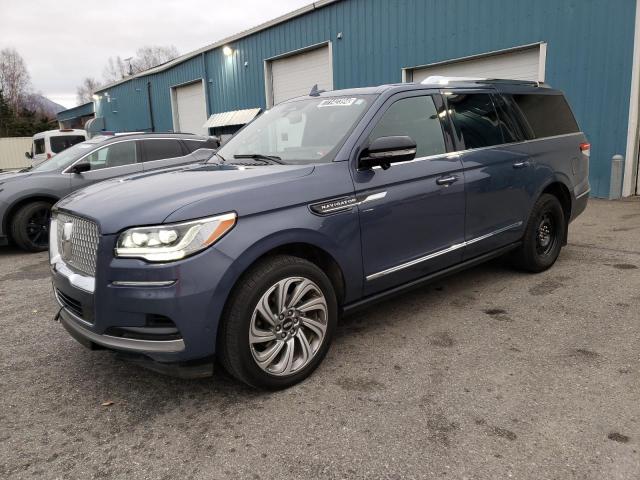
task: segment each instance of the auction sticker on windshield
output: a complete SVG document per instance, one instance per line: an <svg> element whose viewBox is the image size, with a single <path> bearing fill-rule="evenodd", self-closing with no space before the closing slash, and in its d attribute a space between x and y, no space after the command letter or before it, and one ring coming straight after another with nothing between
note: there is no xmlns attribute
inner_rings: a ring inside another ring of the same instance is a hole
<svg viewBox="0 0 640 480"><path fill-rule="evenodd" d="M344 97L340 98L335 98L327 99L322 101L318 104L318 108L326 107L339 106L351 106L356 102L357 98L349 98Z"/></svg>

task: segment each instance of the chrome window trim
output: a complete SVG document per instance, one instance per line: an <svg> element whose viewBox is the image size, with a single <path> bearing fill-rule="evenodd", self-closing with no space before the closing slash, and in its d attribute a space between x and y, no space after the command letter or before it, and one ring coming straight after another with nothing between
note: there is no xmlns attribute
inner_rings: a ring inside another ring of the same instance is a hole
<svg viewBox="0 0 640 480"><path fill-rule="evenodd" d="M525 140L517 142L504 143L490 146L468 149L456 151L416 158L410 161L394 163L393 166L401 166L415 162L435 159L445 157L452 159L463 155L472 152L511 146L523 145L528 143L532 143L540 141L580 135L584 135L584 132L576 132L572 133L547 137L543 137L529 140ZM372 170L381 169L381 166L374 166Z"/></svg>
<svg viewBox="0 0 640 480"><path fill-rule="evenodd" d="M478 242L507 231L519 227L523 225L523 221L520 221L502 228L479 237L453 245L442 250L437 251L427 255L408 262L403 263L376 273L366 276L366 281L371 281L387 275L416 265L437 257L460 249L464 247Z"/></svg>
<svg viewBox="0 0 640 480"><path fill-rule="evenodd" d="M129 139L125 139L117 141L112 142L108 144L95 149L85 154L64 170L63 170L62 174L68 174L73 175L73 172L67 171L72 168L77 164L88 156L100 150L109 146L121 143L128 142L134 142L144 140L174 140L178 141L182 140L181 138L161 137L156 137L147 139L141 138ZM128 165L122 165L123 166L109 167L104 168L94 171L104 171L110 169L117 168L121 168ZM147 162L137 161L129 165L150 163L161 160L153 160L155 161ZM178 157L168 157L171 158L180 158Z"/></svg>

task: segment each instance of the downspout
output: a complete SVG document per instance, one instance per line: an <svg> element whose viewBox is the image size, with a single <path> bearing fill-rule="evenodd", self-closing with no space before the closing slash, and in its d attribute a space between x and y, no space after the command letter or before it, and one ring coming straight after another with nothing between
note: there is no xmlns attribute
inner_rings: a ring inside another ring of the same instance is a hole
<svg viewBox="0 0 640 480"><path fill-rule="evenodd" d="M155 126L154 121L152 104L151 89L151 83L149 80L147 83L147 93L148 107L150 123L151 133L155 132Z"/></svg>
<svg viewBox="0 0 640 480"><path fill-rule="evenodd" d="M203 86L205 95L205 99L206 117L208 121L212 110L211 105L209 87L209 80L208 76L206 60L205 56L205 52L202 52L201 54L203 77ZM206 134L209 135L209 130L208 128Z"/></svg>
<svg viewBox="0 0 640 480"><path fill-rule="evenodd" d="M638 156L638 139L640 107L640 0L636 0L635 27L633 58L631 77L631 87L626 150L624 172L623 189L622 196L630 196L639 191L640 187L640 177L637 170Z"/></svg>

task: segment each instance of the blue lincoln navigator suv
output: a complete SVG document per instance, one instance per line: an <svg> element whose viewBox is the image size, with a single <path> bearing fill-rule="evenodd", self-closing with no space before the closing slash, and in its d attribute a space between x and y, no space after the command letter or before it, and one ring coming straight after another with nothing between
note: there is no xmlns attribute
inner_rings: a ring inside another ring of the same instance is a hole
<svg viewBox="0 0 640 480"><path fill-rule="evenodd" d="M402 84L328 92L313 89L310 95L284 102L267 111L234 136L208 162L161 172L148 172L100 183L72 193L54 206L50 234L50 262L60 321L72 336L87 347L113 350L159 371L194 376L210 374L216 357L232 376L255 387L273 389L291 386L308 376L326 355L340 314L508 252L518 267L536 273L552 267L567 239L568 224L585 209L589 192L588 169L590 147L561 91L529 82L435 78L418 84Z"/></svg>

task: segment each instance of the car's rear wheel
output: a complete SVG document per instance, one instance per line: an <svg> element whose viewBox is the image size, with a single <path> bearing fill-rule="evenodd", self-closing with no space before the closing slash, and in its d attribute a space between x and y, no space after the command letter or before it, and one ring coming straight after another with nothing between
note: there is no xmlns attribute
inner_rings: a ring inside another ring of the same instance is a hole
<svg viewBox="0 0 640 480"><path fill-rule="evenodd" d="M38 252L47 250L49 241L49 226L51 214L51 204L45 201L34 201L19 208L13 217L11 223L11 236L14 243L23 250L30 252Z"/></svg>
<svg viewBox="0 0 640 480"><path fill-rule="evenodd" d="M533 272L540 272L549 268L556 262L563 244L563 238L566 229L564 212L558 198L549 194L543 194L537 201L534 206L526 228L521 247L514 254L515 264L521 268Z"/></svg>
<svg viewBox="0 0 640 480"><path fill-rule="evenodd" d="M243 277L232 295L224 316L219 336L219 350L222 362L229 373L238 379L254 387L270 389L286 388L301 381L312 373L322 360L328 350L337 320L337 304L334 289L328 277L314 264L298 257L288 256L276 256L262 261Z"/></svg>

